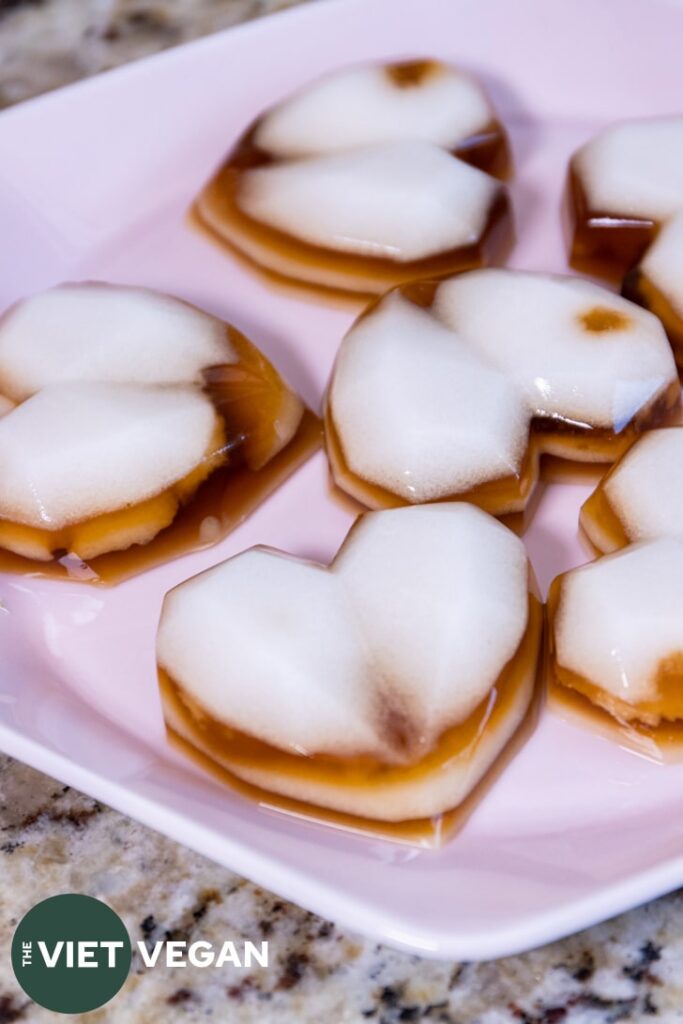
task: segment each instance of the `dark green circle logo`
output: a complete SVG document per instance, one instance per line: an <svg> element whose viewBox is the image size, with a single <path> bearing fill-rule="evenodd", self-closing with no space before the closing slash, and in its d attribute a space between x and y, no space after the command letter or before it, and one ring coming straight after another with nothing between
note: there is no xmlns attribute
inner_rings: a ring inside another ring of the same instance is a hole
<svg viewBox="0 0 683 1024"><path fill-rule="evenodd" d="M38 1004L52 1011L69 1014L88 1012L105 1004L120 990L129 973L132 954L130 939L124 924L116 913L100 900L81 894L63 894L46 899L35 906L23 917L13 936L11 956L15 975L24 992Z"/></svg>

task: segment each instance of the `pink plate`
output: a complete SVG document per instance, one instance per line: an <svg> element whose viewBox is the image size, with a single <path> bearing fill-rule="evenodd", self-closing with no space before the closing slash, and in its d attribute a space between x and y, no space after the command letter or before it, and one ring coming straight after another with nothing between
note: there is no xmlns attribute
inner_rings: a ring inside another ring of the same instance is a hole
<svg viewBox="0 0 683 1024"><path fill-rule="evenodd" d="M256 806L227 790L169 749L164 738L153 661L155 627L163 593L180 580L254 543L266 543L325 560L333 554L351 521L350 509L329 491L324 457L317 455L220 546L173 562L110 590L8 575L0 579L0 748L324 915L389 943L433 957L493 958L541 944L683 884L683 766L656 765L546 711L534 736L481 804L461 834L438 852L421 851L296 820ZM62 280L97 278L167 289L236 323L255 339L312 404L318 407L336 348L354 313L273 289L188 227L183 218L190 200L240 130L261 108L325 70L366 59L426 54L461 63L484 78L511 133L518 168L514 186L519 238L513 265L546 270L566 269L558 208L568 155L595 130L615 118L681 112L683 6L638 0L475 0L327 0L229 31L22 105L0 115L0 235L4 252L0 306ZM587 488L557 484L546 488L526 540L543 587L558 572L587 559L576 537L577 512Z"/></svg>

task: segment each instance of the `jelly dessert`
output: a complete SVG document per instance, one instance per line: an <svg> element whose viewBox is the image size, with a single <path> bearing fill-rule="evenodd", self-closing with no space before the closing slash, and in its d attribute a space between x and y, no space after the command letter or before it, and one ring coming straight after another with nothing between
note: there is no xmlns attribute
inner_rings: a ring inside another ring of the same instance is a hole
<svg viewBox="0 0 683 1024"><path fill-rule="evenodd" d="M542 608L530 589L530 569L522 541L494 519L464 502L364 514L357 520L331 565L326 567L261 547L246 551L176 587L164 598L157 647L161 691L169 735L259 792L278 795L284 808L305 807L375 823L428 822L462 803L486 775L527 716L532 705L542 629Z"/></svg>
<svg viewBox="0 0 683 1024"><path fill-rule="evenodd" d="M674 361L663 328L654 315L590 282L575 278L496 269L477 270L440 282L421 282L394 290L362 314L341 343L326 402L326 443L335 483L371 509L458 498L471 502L496 515L523 510L538 478L540 456L545 453L575 462L610 463L629 447L642 430L664 422L678 403L680 390Z"/></svg>
<svg viewBox="0 0 683 1024"><path fill-rule="evenodd" d="M638 543L567 573L553 582L548 601L551 659L552 699L570 710L615 733L619 741L660 760L672 755L683 740L683 607L679 596L683 569L683 541L672 537Z"/></svg>
<svg viewBox="0 0 683 1024"><path fill-rule="evenodd" d="M199 223L263 269L308 285L369 294L380 293L402 282L423 277L437 277L487 263L505 251L511 242L511 222L507 192L496 176L505 175L510 164L506 135L480 86L457 69L435 61L412 61L347 69L321 79L265 113L250 126L195 202L194 214Z"/></svg>
<svg viewBox="0 0 683 1024"><path fill-rule="evenodd" d="M64 285L20 302L0 320L0 557L0 568L35 570L37 561L43 571L92 579L113 579L175 554L216 541L268 490L315 447L319 436L317 422L262 354L236 329L179 300L143 289L97 284Z"/></svg>
<svg viewBox="0 0 683 1024"><path fill-rule="evenodd" d="M569 200L572 236L571 251L572 263L579 269L618 279L623 279L623 294L651 310L661 318L671 341L679 367L683 366L683 290L681 271L683 262L683 117L668 117L613 125L592 139L573 156L569 174Z"/></svg>
<svg viewBox="0 0 683 1024"><path fill-rule="evenodd" d="M610 552L635 542L670 536L678 537L683 541L683 427L671 427L666 429L652 430L642 436L605 476L583 506L581 512L581 525L591 542L600 553Z"/></svg>
<svg viewBox="0 0 683 1024"><path fill-rule="evenodd" d="M659 317L664 326L670 341L679 370L683 372L683 208L681 212L674 216L663 225L638 266L632 269L623 280L622 294L639 303Z"/></svg>

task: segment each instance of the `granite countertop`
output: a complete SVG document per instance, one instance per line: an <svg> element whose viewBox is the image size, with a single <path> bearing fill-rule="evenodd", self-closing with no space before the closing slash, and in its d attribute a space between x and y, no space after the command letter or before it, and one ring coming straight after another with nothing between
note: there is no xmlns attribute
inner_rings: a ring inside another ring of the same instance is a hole
<svg viewBox="0 0 683 1024"><path fill-rule="evenodd" d="M0 0L0 108L42 92L163 49L265 14L292 6L302 0Z"/></svg>
<svg viewBox="0 0 683 1024"><path fill-rule="evenodd" d="M65 891L83 892L105 899L123 918L133 940L167 938L208 941L219 945L227 938L269 942L270 966L262 970L231 968L229 973L194 968L144 970L136 953L131 977L110 1005L79 1019L117 1024L192 1024L210 1019L231 1024L387 1024L426 1022L437 1024L611 1024L615 1022L683 1022L683 894L672 895L586 932L527 954L490 963L466 964L428 961L387 949L308 913L90 799L8 758L0 758L0 948L6 950L18 918L40 899ZM54 1021L54 1015L28 1003L15 982L7 955L0 957L0 1023Z"/></svg>
<svg viewBox="0 0 683 1024"><path fill-rule="evenodd" d="M269 941L271 961L269 969L233 968L229 975L190 967L181 972L160 967L145 972L135 959L131 977L112 1004L87 1016L88 1021L133 1024L216 1021L234 1024L342 1024L420 1022L451 1024L602 1024L620 1021L683 1022L683 893L674 894L573 937L525 955L485 964L459 964L426 961L379 946L302 910L88 798L8 758L0 757L0 944L6 952L18 918L40 899L65 891L85 892L107 900L124 919L133 940L175 938L221 943L225 938ZM46 90L197 36L290 5L282 0L0 0L0 107ZM16 985L6 953L0 959L0 1023L54 1021L55 1015L30 1003Z"/></svg>

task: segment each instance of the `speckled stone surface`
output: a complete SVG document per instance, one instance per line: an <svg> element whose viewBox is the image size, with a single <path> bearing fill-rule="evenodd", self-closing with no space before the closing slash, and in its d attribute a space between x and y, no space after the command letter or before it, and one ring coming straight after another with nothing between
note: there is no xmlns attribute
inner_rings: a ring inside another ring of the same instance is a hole
<svg viewBox="0 0 683 1024"><path fill-rule="evenodd" d="M302 0L0 0L0 108L53 88L243 21L292 6Z"/></svg>
<svg viewBox="0 0 683 1024"><path fill-rule="evenodd" d="M671 896L574 937L526 955L486 964L456 964L425 961L384 948L313 916L87 798L7 758L0 759L0 947L6 952L16 920L38 900L62 891L81 891L106 900L123 917L133 940L170 938L213 942L269 939L271 965L266 969L145 969L136 953L131 978L113 1001L86 1020L126 1024L151 1024L213 1020L233 1024L397 1024L422 1021L449 1024L606 1024L619 1021L683 1022L683 894ZM27 1002L18 989L6 955L0 956L0 1022L48 1022L55 1016Z"/></svg>
<svg viewBox="0 0 683 1024"><path fill-rule="evenodd" d="M566 940L522 956L479 965L430 962L388 950L303 911L130 820L8 758L0 759L0 1024L54 1021L58 1016L29 1003L15 982L8 959L9 944L17 920L40 899L65 891L79 891L105 899L122 916L134 941L170 938L213 942L267 939L270 945L270 968L145 969L136 954L129 982L109 1005L80 1019L111 1024L168 1024L210 1021L233 1024L394 1024L423 1021L456 1024L610 1024L617 1021L683 1023L683 892L670 896ZM0 0L0 107L193 37L290 5L277 0Z"/></svg>

